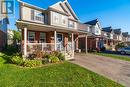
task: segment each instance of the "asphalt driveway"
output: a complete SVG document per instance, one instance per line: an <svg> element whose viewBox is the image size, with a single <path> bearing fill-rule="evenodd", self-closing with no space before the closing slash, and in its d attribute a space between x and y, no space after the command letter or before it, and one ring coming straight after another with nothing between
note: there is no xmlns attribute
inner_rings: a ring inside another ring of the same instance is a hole
<svg viewBox="0 0 130 87"><path fill-rule="evenodd" d="M72 61L71 62L79 65L86 68L99 74L104 76L117 82L126 86L126 87L130 87L130 62L120 60L116 59L114 59L107 57L100 56L91 54L75 54L75 59L76 60Z"/></svg>

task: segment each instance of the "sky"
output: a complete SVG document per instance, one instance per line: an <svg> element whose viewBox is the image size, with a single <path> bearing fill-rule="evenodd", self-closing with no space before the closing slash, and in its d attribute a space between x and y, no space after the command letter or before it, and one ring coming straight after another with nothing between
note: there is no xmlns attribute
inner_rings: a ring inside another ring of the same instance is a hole
<svg viewBox="0 0 130 87"><path fill-rule="evenodd" d="M123 32L129 32L130 34L130 0L68 0L68 1L78 17L82 23L93 20L98 18L100 22L102 27L106 27L111 26L113 27L113 29L121 28ZM62 0L21 0L23 1L31 4L34 5L38 6L45 9L49 6L54 4L59 1L64 1ZM10 17L9 19L10 23L8 27L10 29L17 29L15 25L15 21L19 18L19 10L18 8L19 4L16 0L15 3L15 17Z"/></svg>

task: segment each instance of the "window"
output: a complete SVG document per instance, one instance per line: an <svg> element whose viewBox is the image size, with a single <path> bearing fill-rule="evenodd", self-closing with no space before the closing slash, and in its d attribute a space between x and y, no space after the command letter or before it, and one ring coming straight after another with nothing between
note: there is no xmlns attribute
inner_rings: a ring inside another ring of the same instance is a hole
<svg viewBox="0 0 130 87"><path fill-rule="evenodd" d="M58 23L59 21L59 17L58 13L54 13L54 20L53 18L54 22L54 23Z"/></svg>
<svg viewBox="0 0 130 87"><path fill-rule="evenodd" d="M28 32L28 41L30 42L34 42L35 40L35 32Z"/></svg>
<svg viewBox="0 0 130 87"><path fill-rule="evenodd" d="M66 17L62 15L62 24L65 25L66 23Z"/></svg>
<svg viewBox="0 0 130 87"><path fill-rule="evenodd" d="M36 20L37 21L44 22L44 14L42 12L35 10L32 9L31 12L31 20Z"/></svg>
<svg viewBox="0 0 130 87"><path fill-rule="evenodd" d="M31 13L31 20L34 20L34 10L32 8Z"/></svg>
<svg viewBox="0 0 130 87"><path fill-rule="evenodd" d="M57 34L57 42L63 42L63 35L61 34Z"/></svg>
<svg viewBox="0 0 130 87"><path fill-rule="evenodd" d="M43 13L39 11L35 11L35 20L44 22L44 18Z"/></svg>
<svg viewBox="0 0 130 87"><path fill-rule="evenodd" d="M46 41L46 33L40 33L40 43L45 43Z"/></svg>
<svg viewBox="0 0 130 87"><path fill-rule="evenodd" d="M69 28L74 28L74 22L73 21L69 21L69 25L68 23Z"/></svg>
<svg viewBox="0 0 130 87"><path fill-rule="evenodd" d="M99 33L99 29L95 29L95 33L98 34Z"/></svg>

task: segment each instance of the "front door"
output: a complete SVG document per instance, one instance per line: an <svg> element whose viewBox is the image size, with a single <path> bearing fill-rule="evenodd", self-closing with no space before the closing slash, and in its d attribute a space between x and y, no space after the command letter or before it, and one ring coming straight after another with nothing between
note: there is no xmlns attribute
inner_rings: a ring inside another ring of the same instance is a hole
<svg viewBox="0 0 130 87"><path fill-rule="evenodd" d="M63 48L63 34L59 33L57 33L57 48L58 50L62 50Z"/></svg>

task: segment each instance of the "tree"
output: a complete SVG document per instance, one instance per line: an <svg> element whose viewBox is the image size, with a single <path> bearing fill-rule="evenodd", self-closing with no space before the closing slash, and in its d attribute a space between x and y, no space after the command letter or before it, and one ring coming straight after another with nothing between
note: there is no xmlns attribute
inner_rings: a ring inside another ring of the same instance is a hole
<svg viewBox="0 0 130 87"><path fill-rule="evenodd" d="M17 43L21 40L21 33L19 31L13 30L13 35L14 33L13 38L13 42L16 47Z"/></svg>

